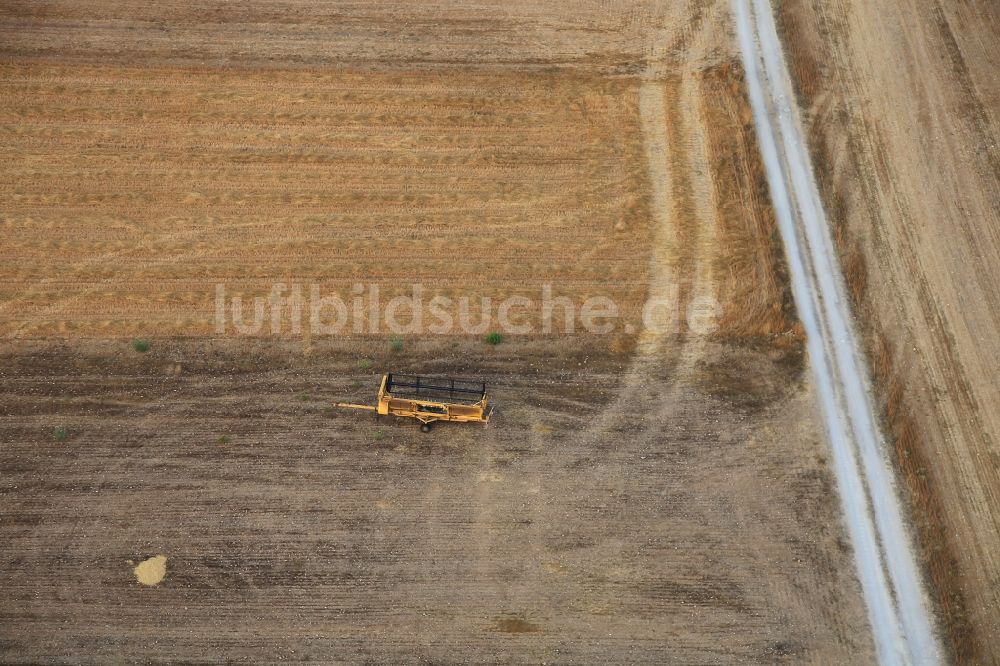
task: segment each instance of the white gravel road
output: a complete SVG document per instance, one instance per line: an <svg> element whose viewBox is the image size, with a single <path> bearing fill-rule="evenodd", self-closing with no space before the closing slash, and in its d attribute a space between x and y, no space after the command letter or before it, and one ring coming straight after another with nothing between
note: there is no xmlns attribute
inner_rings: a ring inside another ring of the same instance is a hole
<svg viewBox="0 0 1000 666"><path fill-rule="evenodd" d="M906 523L886 443L879 429L871 397L868 370L851 317L845 286L816 183L771 7L766 0L733 0L736 30L742 52L751 101L775 210L787 255L795 301L808 338L808 348L836 472L839 491L879 657L882 664L937 664L942 654L927 595L914 552L914 540Z"/></svg>

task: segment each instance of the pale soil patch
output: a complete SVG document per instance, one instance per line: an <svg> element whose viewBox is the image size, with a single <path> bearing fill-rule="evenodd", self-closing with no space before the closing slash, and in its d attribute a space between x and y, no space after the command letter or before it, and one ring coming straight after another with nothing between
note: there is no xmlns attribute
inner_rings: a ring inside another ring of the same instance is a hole
<svg viewBox="0 0 1000 666"><path fill-rule="evenodd" d="M156 586L163 580L166 574L166 566L167 558L162 555L158 555L143 561L134 567L133 572L138 582L146 586Z"/></svg>

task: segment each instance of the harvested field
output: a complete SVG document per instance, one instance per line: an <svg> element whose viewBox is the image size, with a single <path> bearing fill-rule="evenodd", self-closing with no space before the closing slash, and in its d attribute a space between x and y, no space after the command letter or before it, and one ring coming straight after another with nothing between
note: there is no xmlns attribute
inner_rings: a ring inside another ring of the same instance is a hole
<svg viewBox="0 0 1000 666"><path fill-rule="evenodd" d="M622 394L620 359L553 354L549 345L483 357L480 348L424 344L403 359L356 344L317 350L310 359L281 344L164 343L137 361L126 345L33 343L2 359L3 540L0 544L6 602L0 610L5 662L37 661L72 655L98 661L178 662L276 659L329 662L607 661L709 663L871 659L871 648L821 442L812 422L811 396L801 388L801 356L715 345L706 350L716 361L680 383L674 377L675 350L644 383L650 397ZM400 367L423 372L480 372L492 381L500 411L488 429L445 425L424 436L411 423L329 411L330 398L369 400L379 371ZM131 563L164 554L167 576L156 588L138 585ZM66 424L68 439L53 441L52 424ZM372 354L376 367L359 371L356 358Z"/></svg>
<svg viewBox="0 0 1000 666"><path fill-rule="evenodd" d="M729 3L600 2L465 4L284 2L118 3L13 1L0 8L0 190L5 237L0 249L0 582L0 659L6 663L270 661L396 663L871 663L873 646L823 440L730 31ZM547 284L553 297L607 296L620 310L611 333L546 334L534 309L521 312L533 329L488 346L480 334L412 332L399 340L370 324L321 337L287 323L246 334L216 328L216 284L232 295L266 298L276 282L343 293L357 283L377 285L388 298L421 283L426 295L536 299ZM442 424L425 436L411 423L330 409L332 400L369 402L383 371L482 377L498 409L488 428ZM641 319L644 306L666 301L666 329Z"/></svg>
<svg viewBox="0 0 1000 666"><path fill-rule="evenodd" d="M2 222L10 234L3 250L0 335L209 335L215 333L215 284L247 299L265 295L281 279L347 298L353 285L379 283L387 299L422 284L426 297L540 295L543 284L551 284L553 298L581 293L612 298L637 327L650 241L635 82L576 75L308 72L17 66L0 70L7 94L0 104L4 155L10 166L0 178L7 202Z"/></svg>
<svg viewBox="0 0 1000 666"><path fill-rule="evenodd" d="M997 453L1000 431L997 335L1000 324L1000 287L996 269L1000 262L1000 91L996 77L999 59L1000 12L988 2L950 3L910 0L889 7L860 2L783 2L781 12L802 104L806 110L822 193L837 226L839 249L872 361L888 429L895 441L898 465L922 540L927 573L933 584L954 657L960 663L1000 663L1000 458Z"/></svg>

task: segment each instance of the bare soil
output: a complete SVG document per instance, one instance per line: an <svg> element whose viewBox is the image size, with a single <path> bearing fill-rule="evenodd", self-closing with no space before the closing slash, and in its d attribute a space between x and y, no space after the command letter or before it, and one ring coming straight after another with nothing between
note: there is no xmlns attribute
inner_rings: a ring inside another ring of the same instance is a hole
<svg viewBox="0 0 1000 666"><path fill-rule="evenodd" d="M1000 326L1000 90L996 75L1000 58L1000 13L995 3L909 0L888 6L849 1L825 2L787 1L780 4L784 30L811 133L811 143L826 204L838 226L840 251L870 352L889 430L894 436L901 479L908 490L924 548L924 554L956 659L962 663L1000 663L1000 410L1000 360L996 331Z"/></svg>
<svg viewBox="0 0 1000 666"><path fill-rule="evenodd" d="M4 663L192 663L237 661L495 663L871 663L874 654L766 194L725 3L601 2L467 4L131 3L9 2L0 9L4 220L0 400L0 654ZM669 295L677 302L678 327L607 335L513 335L491 347L478 336L414 335L395 353L384 335L219 337L211 329L211 286L220 280L252 296L278 281L332 285L371 280L388 291L415 280L454 295L505 295L551 282L558 295L609 294L632 324L646 301ZM332 401L371 402L382 371L483 377L497 408L489 427L442 425L422 435L414 423L331 409ZM166 575L154 586L136 580L136 565L163 556ZM129 346L136 334L150 339L146 354ZM716 327L691 325L709 313Z"/></svg>
<svg viewBox="0 0 1000 666"><path fill-rule="evenodd" d="M3 357L0 431L3 505L0 551L6 600L0 611L4 662L219 662L227 660L501 662L755 663L871 660L871 647L822 441L815 428L801 353L716 344L706 351L716 361L677 381L675 350L636 388L622 386L628 359L553 352L549 345L502 350L461 343L445 351L430 343L401 356L338 344L307 357L278 343L160 342L140 358L124 342L20 343L16 355ZM489 427L439 425L426 436L411 422L330 409L332 399L371 400L381 370L483 375L491 385L497 410ZM137 583L131 564L158 555L167 557L167 576L153 588ZM368 353L377 364L361 371L356 361ZM53 440L56 425L67 427L68 439Z"/></svg>

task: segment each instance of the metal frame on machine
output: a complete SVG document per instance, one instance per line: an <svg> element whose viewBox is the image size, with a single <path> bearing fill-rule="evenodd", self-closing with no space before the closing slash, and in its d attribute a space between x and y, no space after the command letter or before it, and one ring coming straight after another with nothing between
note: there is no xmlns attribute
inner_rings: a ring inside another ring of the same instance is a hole
<svg viewBox="0 0 1000 666"><path fill-rule="evenodd" d="M421 423L421 431L430 431L430 424L436 421L471 422L488 423L490 415L487 409L486 383L479 381L449 378L431 378L414 375L394 375L390 373L382 376L376 406L336 402L337 407L375 411L377 415L391 415L418 419Z"/></svg>

